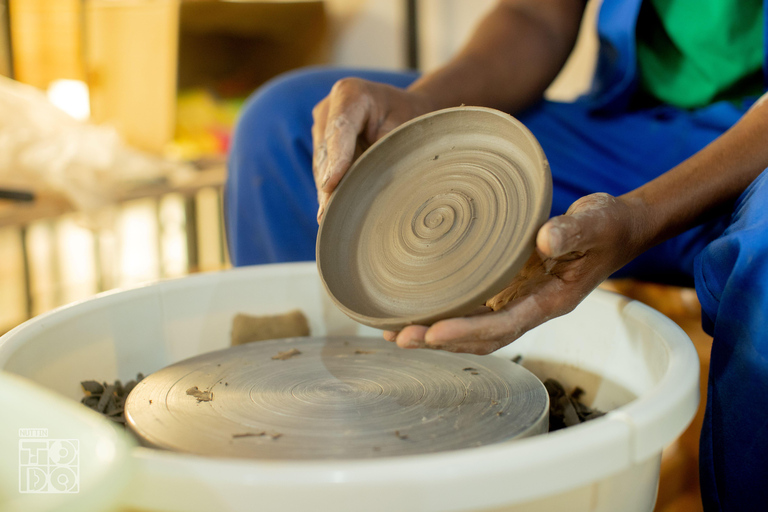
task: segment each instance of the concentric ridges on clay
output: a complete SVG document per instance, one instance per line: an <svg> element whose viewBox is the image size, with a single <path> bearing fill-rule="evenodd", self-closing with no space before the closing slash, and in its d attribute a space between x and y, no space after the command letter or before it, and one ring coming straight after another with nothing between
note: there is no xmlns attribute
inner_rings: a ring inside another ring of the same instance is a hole
<svg viewBox="0 0 768 512"><path fill-rule="evenodd" d="M433 351L405 351L380 339L352 338L300 338L264 341L198 356L159 370L142 381L130 396L127 407L130 428L151 446L206 455L276 459L362 458L434 452L478 446L546 431L547 394L540 382L520 366L498 357L483 358ZM185 391L193 387L210 392L211 400L200 402ZM286 360L275 360L273 356L292 347L299 353Z"/></svg>
<svg viewBox="0 0 768 512"><path fill-rule="evenodd" d="M499 267L509 255L509 248L519 246L528 215L524 181L520 176L520 165L492 152L475 150L455 150L442 158L430 163L422 172L418 184L397 181L370 205L368 212L370 229L361 234L360 248L351 270L361 277L364 288L369 291L371 298L382 302L387 314L393 316L406 315L416 308L439 309L449 303L456 294L467 294L488 279L488 268ZM399 201L402 205L397 215L387 215L391 201ZM382 233L393 233L391 237L381 236Z"/></svg>

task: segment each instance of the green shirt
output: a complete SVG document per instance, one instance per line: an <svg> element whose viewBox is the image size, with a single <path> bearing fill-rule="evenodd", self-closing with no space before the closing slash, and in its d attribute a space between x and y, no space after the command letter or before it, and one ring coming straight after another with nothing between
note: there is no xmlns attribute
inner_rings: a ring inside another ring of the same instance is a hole
<svg viewBox="0 0 768 512"><path fill-rule="evenodd" d="M644 0L637 25L637 54L640 82L640 93L658 101L684 108L702 107L718 100L737 100L745 96L761 94L762 88L763 39L763 0Z"/></svg>

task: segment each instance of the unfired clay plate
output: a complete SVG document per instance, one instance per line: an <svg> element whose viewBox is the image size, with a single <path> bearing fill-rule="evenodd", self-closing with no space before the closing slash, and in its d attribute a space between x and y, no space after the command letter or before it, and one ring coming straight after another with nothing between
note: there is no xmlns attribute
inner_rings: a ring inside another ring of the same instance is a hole
<svg viewBox="0 0 768 512"><path fill-rule="evenodd" d="M353 165L332 195L319 229L316 250L319 273L331 298L353 320L380 329L399 329L408 324L429 325L441 319L469 314L508 285L532 253L538 228L547 220L551 206L552 187L549 166L542 149L530 131L512 116L496 110L478 107L458 107L434 112L405 123L370 147Z"/></svg>
<svg viewBox="0 0 768 512"><path fill-rule="evenodd" d="M405 351L378 338L345 337L308 337L261 341L199 355L170 365L146 377L131 391L125 406L127 426L147 446L208 456L281 460L364 459L442 452L504 442L547 432L549 404L548 392L538 378L521 366L503 358L475 356L438 351Z"/></svg>

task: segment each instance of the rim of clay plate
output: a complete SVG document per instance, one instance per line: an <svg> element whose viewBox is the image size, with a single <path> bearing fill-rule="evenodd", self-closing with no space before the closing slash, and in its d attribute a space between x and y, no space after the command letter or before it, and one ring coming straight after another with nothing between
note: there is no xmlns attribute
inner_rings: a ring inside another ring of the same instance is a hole
<svg viewBox="0 0 768 512"><path fill-rule="evenodd" d="M349 317L362 324L379 329L398 330L408 325L430 325L442 319L469 315L480 305L504 289L523 267L535 248L535 238L539 228L548 219L552 201L552 181L548 161L543 150L532 132L522 123L511 115L491 108L472 106L462 106L439 110L415 118L399 126L372 145L354 162L332 194L319 227L316 244L316 263L321 280L326 291L336 306ZM490 286L476 289L472 292L451 302L449 306L437 311L418 312L405 316L372 316L358 312L339 300L328 285L323 269L321 253L333 252L333 248L324 247L323 234L328 228L326 222L337 198L343 195L348 178L358 171L364 164L368 156L378 151L399 133L437 117L468 111L481 112L504 118L523 134L534 150L538 166L537 176L542 182L540 196L531 198L533 212L529 225L525 227L523 239L527 241L510 263L497 271L497 276Z"/></svg>

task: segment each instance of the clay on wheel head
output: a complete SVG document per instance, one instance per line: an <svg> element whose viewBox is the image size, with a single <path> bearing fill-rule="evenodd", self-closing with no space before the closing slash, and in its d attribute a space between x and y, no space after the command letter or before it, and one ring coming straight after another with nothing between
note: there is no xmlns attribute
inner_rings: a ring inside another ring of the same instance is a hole
<svg viewBox="0 0 768 512"><path fill-rule="evenodd" d="M126 405L127 427L147 446L208 456L274 460L366 459L443 452L504 442L547 432L549 400L545 386L530 371L506 359L496 357L480 358L441 351L405 351L378 338L342 337L307 337L262 341L198 355L158 370L141 381L129 395Z"/></svg>
<svg viewBox="0 0 768 512"><path fill-rule="evenodd" d="M551 206L552 185L548 163L536 139L520 122L505 113L481 107L460 107L434 112L408 122L378 141L355 162L331 198L318 232L317 259L319 273L332 299L345 313L358 322L381 329L398 329L409 324L431 324L441 319L468 314L507 285L532 253L538 228L547 220Z"/></svg>

